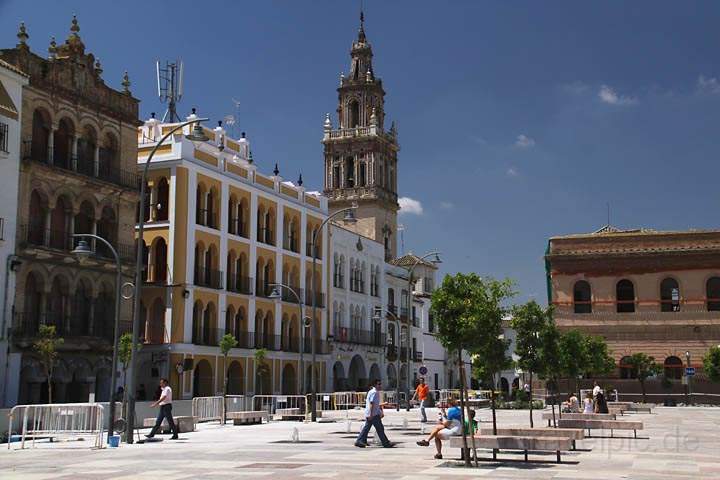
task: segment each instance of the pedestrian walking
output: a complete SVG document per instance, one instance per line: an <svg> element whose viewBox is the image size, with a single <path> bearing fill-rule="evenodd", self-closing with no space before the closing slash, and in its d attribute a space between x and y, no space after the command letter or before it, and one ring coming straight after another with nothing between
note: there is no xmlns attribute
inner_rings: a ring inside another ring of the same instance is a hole
<svg viewBox="0 0 720 480"><path fill-rule="evenodd" d="M155 425L146 437L149 438L153 438L158 430L161 426L163 419L166 419L172 432L172 440L178 439L178 431L173 419L172 412L172 390L165 378L161 378L159 383L161 392L159 399L152 403L151 406L154 407L159 406L160 408Z"/></svg>
<svg viewBox="0 0 720 480"><path fill-rule="evenodd" d="M429 391L429 386L425 382L424 378L422 376L419 380L419 383L416 388L412 400L417 399L419 401L421 418L421 423L427 423L427 418L425 409L427 402Z"/></svg>
<svg viewBox="0 0 720 480"><path fill-rule="evenodd" d="M364 425L355 442L355 446L361 448L367 447L367 439L370 429L374 427L377 436L380 440L384 448L391 448L396 445L389 440L385 434L382 419L384 417L383 408L384 404L380 404L381 396L381 381L378 379L374 381L373 387L369 391L366 397L366 401L365 416L366 420Z"/></svg>

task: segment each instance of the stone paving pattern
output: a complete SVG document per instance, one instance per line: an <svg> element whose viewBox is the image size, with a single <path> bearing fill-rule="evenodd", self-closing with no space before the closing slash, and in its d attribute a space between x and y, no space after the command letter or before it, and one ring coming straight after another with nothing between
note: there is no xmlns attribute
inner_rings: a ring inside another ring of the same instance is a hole
<svg viewBox="0 0 720 480"><path fill-rule="evenodd" d="M530 454L531 463L522 463L522 452L501 452L499 462L481 461L479 468L464 469L459 461L459 451L444 449L445 460L433 460L434 448L415 446L421 428L417 412L387 412L385 422L388 436L399 444L393 450L374 446L361 450L352 445L361 424L357 419L350 424L351 433L347 433L347 421L341 418L335 423L309 424L297 422L274 422L269 424L241 426L200 424L197 432L182 434L179 442L166 441L150 444L123 445L119 448L96 450L90 448L91 442L36 443L35 448L8 450L4 444L0 449L0 476L3 480L86 479L107 479L114 480L143 478L184 479L268 478L277 479L402 479L423 480L471 477L502 479L628 479L640 480L677 479L720 479L720 408L671 408L657 407L653 414L635 413L626 417L644 421L645 429L638 432L639 439L632 439L632 432L622 431L616 434L627 438L593 438L578 442L578 451L564 454L562 465L553 464L554 454ZM498 411L499 426L529 426L528 411ZM294 426L298 428L301 443L289 443ZM480 410L483 426L489 425L490 411ZM537 411L535 425L545 425ZM359 420L361 412L353 411L350 415ZM431 409L428 418L436 418L436 413ZM490 457L490 451L484 451L481 456ZM403 419L407 419L407 429L403 429Z"/></svg>

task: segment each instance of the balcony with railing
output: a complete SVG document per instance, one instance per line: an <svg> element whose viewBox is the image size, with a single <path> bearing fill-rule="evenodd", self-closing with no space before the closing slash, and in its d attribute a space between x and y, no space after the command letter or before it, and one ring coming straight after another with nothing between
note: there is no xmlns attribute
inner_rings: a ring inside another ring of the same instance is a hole
<svg viewBox="0 0 720 480"><path fill-rule="evenodd" d="M197 324L193 326L192 338L192 342L194 345L207 346L219 346L219 340L224 333L223 330L215 328L200 328Z"/></svg>
<svg viewBox="0 0 720 480"><path fill-rule="evenodd" d="M390 344L386 346L386 357L389 361L393 361L397 360L398 350L397 346Z"/></svg>
<svg viewBox="0 0 720 480"><path fill-rule="evenodd" d="M229 233L245 238L249 238L248 229L248 225L245 221L244 223L242 218L232 218L230 221L228 228L229 228Z"/></svg>
<svg viewBox="0 0 720 480"><path fill-rule="evenodd" d="M252 293L253 279L249 277L240 276L234 275L229 275L227 281L227 290L231 292L249 295L253 294Z"/></svg>
<svg viewBox="0 0 720 480"><path fill-rule="evenodd" d="M275 246L274 234L273 229L266 227L262 227L257 229L257 241L265 244Z"/></svg>
<svg viewBox="0 0 720 480"><path fill-rule="evenodd" d="M79 239L73 237L69 231L46 229L39 223L25 223L18 226L18 241L20 248L34 247L61 251L69 253L74 249ZM124 244L112 243L122 261L130 262L135 260L135 244ZM95 258L110 260L115 260L112 252L103 244L91 240L89 242L91 246L95 245Z"/></svg>
<svg viewBox="0 0 720 480"><path fill-rule="evenodd" d="M399 316L400 320L405 321L409 321L409 309L406 307L400 307L400 312Z"/></svg>
<svg viewBox="0 0 720 480"><path fill-rule="evenodd" d="M55 333L58 338L89 337L101 338L110 342L114 336L114 316L92 319L79 315L51 312L39 313L15 312L13 316L12 337L17 340L24 339L32 339L38 337L40 325L50 325L55 327Z"/></svg>
<svg viewBox="0 0 720 480"><path fill-rule="evenodd" d="M196 268L194 274L194 285L204 287L215 289L223 289L223 280L224 276L222 271L204 268Z"/></svg>
<svg viewBox="0 0 720 480"><path fill-rule="evenodd" d="M385 334L378 330L365 330L345 327L335 324L333 328L334 341L360 345L377 346L383 346L385 343Z"/></svg>
<svg viewBox="0 0 720 480"><path fill-rule="evenodd" d="M313 247L312 242L307 242L306 245L306 256L313 258ZM320 259L322 258L321 251L321 246L319 245L315 245L315 258L319 260Z"/></svg>
<svg viewBox="0 0 720 480"><path fill-rule="evenodd" d="M389 319L395 320L398 314L398 309L397 305L388 304L386 308L387 308L387 315Z"/></svg>
<svg viewBox="0 0 720 480"><path fill-rule="evenodd" d="M315 301L315 306L321 308L325 306L325 297L324 293L320 292L314 292L314 296L312 291L306 288L305 295L305 304L309 306L313 306L313 297Z"/></svg>
<svg viewBox="0 0 720 480"><path fill-rule="evenodd" d="M297 253L299 253L298 241L296 237L285 237L283 240L283 249L286 250Z"/></svg>
<svg viewBox="0 0 720 480"><path fill-rule="evenodd" d="M139 191L141 176L132 171L111 167L113 159L109 157L110 153L100 149L99 164L93 158L80 157L69 154L62 157L54 158L52 164L49 159L52 146L46 149L34 148L31 140L24 140L22 148L23 160L28 160L44 164L52 167L74 172L87 177L96 179L128 189Z"/></svg>
<svg viewBox="0 0 720 480"><path fill-rule="evenodd" d="M218 223L217 216L216 212L207 209L197 208L196 211L196 224L204 226L214 229L219 229Z"/></svg>
<svg viewBox="0 0 720 480"><path fill-rule="evenodd" d="M421 362L423 358L422 353L423 352L414 349L412 352L412 358L414 362Z"/></svg>
<svg viewBox="0 0 720 480"><path fill-rule="evenodd" d="M291 303L297 304L303 301L304 295L304 290L297 287L291 285L291 288L297 293L298 297L295 296L291 291L286 288L282 288L281 297L283 301Z"/></svg>

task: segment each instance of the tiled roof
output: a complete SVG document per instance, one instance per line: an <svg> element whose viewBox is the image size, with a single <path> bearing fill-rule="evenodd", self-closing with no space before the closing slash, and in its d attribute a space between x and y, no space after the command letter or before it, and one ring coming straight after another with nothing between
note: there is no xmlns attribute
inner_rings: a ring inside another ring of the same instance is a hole
<svg viewBox="0 0 720 480"><path fill-rule="evenodd" d="M626 254L647 253L651 254L656 253L683 253L709 251L720 251L720 243L717 244L691 245L644 247L632 247L632 246L616 248L583 248L572 250L564 250L557 252L551 252L548 256L561 255L603 255Z"/></svg>
<svg viewBox="0 0 720 480"><path fill-rule="evenodd" d="M606 225L600 229L590 233L586 233L552 236L549 240L562 239L594 238L605 237L620 237L643 236L660 236L681 235L704 234L720 234L720 230L700 229L695 229L683 231L660 231L648 228L630 229L620 229L610 225Z"/></svg>
<svg viewBox="0 0 720 480"><path fill-rule="evenodd" d="M1 59L0 60L0 66L1 66L9 70L26 77L30 77L28 75L17 67Z"/></svg>

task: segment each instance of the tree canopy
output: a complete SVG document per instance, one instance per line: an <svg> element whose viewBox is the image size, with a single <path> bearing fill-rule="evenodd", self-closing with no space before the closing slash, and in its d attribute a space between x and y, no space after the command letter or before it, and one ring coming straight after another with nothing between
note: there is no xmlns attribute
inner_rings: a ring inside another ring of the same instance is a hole
<svg viewBox="0 0 720 480"><path fill-rule="evenodd" d="M720 346L712 346L703 358L703 368L704 372L712 382L720 382Z"/></svg>

